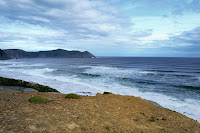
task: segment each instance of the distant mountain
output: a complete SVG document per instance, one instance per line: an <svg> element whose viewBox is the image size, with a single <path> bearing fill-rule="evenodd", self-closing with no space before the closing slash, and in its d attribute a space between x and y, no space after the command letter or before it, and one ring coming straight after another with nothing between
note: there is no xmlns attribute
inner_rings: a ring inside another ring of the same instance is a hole
<svg viewBox="0 0 200 133"><path fill-rule="evenodd" d="M27 52L19 49L7 49L3 51L11 58L96 58L96 57L87 51L83 52L77 51L69 51L61 49L54 50L48 51L31 52Z"/></svg>
<svg viewBox="0 0 200 133"><path fill-rule="evenodd" d="M8 55L2 50L0 48L0 60L5 60L10 59Z"/></svg>

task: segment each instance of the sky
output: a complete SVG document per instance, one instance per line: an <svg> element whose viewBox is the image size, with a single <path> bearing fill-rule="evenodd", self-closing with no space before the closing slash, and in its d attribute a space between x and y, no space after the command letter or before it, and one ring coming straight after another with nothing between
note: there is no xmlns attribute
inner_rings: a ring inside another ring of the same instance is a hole
<svg viewBox="0 0 200 133"><path fill-rule="evenodd" d="M88 51L97 56L130 56L161 57L200 57L200 0L0 0L0 49L22 49L28 51L38 51L58 49Z"/></svg>

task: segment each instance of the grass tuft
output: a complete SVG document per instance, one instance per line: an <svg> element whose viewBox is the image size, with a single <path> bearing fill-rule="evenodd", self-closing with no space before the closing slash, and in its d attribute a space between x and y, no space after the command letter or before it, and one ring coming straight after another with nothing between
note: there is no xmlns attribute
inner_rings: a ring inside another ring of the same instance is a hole
<svg viewBox="0 0 200 133"><path fill-rule="evenodd" d="M10 102L12 100L8 99L5 99L5 101Z"/></svg>
<svg viewBox="0 0 200 133"><path fill-rule="evenodd" d="M32 103L49 103L51 101L49 99L39 96L34 96L32 97L28 100Z"/></svg>
<svg viewBox="0 0 200 133"><path fill-rule="evenodd" d="M76 94L70 93L71 94L67 94L65 97L65 98L72 99L80 99L81 97L80 96Z"/></svg>
<svg viewBox="0 0 200 133"><path fill-rule="evenodd" d="M153 118L152 116L149 120L149 121L154 122L155 122L154 116Z"/></svg>
<svg viewBox="0 0 200 133"><path fill-rule="evenodd" d="M134 121L138 121L138 119L133 119Z"/></svg>
<svg viewBox="0 0 200 133"><path fill-rule="evenodd" d="M114 94L110 92L109 92L105 92L102 94Z"/></svg>
<svg viewBox="0 0 200 133"><path fill-rule="evenodd" d="M140 114L145 115L145 113L141 112L140 113Z"/></svg>
<svg viewBox="0 0 200 133"><path fill-rule="evenodd" d="M105 126L106 131L107 130L110 130L110 127L109 126Z"/></svg>
<svg viewBox="0 0 200 133"><path fill-rule="evenodd" d="M81 127L81 130L83 131L87 130L83 127Z"/></svg>

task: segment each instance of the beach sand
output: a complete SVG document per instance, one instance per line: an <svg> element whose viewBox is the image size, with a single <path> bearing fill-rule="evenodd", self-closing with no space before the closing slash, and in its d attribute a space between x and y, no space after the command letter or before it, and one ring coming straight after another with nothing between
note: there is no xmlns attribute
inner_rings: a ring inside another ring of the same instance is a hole
<svg viewBox="0 0 200 133"><path fill-rule="evenodd" d="M153 104L145 100L138 97L130 96L126 96L110 94L105 95L99 94L95 96L82 96L81 99L66 99L64 94L43 93L39 92L30 92L10 91L0 90L0 133L13 132L29 132L60 133L65 133L63 132L72 133L92 133L92 132L96 133L107 132L116 133L120 132L125 133L125 132L144 133L163 133L167 132L174 133L200 133L200 123L181 114L171 110L156 106ZM52 100L50 103L44 104L35 104L28 101L29 98L37 95L48 98Z"/></svg>

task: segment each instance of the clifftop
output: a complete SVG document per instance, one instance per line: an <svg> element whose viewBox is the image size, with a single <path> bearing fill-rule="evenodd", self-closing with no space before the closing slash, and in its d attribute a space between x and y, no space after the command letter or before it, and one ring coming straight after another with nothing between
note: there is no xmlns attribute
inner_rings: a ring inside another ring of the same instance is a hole
<svg viewBox="0 0 200 133"><path fill-rule="evenodd" d="M65 99L66 94L61 94L45 93L5 91L0 91L0 110L1 114L0 121L2 123L0 129L1 132L46 132L50 133L61 132L73 133L84 132L92 132L99 133L103 132L107 133L120 132L125 133L125 132L129 133L133 132L140 133L187 133L200 133L200 123L185 116L176 112L163 108L158 107L138 97L130 96L125 96L110 94L105 95L99 94L95 96L82 96L81 99ZM30 103L29 99L34 96L39 96L50 99L52 101L46 104L40 104Z"/></svg>

